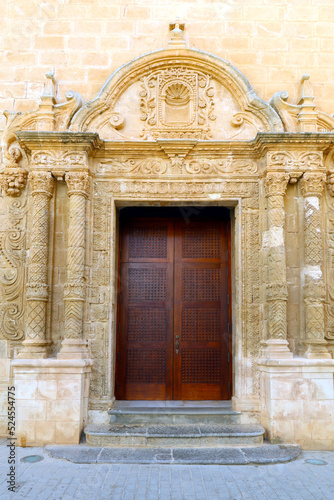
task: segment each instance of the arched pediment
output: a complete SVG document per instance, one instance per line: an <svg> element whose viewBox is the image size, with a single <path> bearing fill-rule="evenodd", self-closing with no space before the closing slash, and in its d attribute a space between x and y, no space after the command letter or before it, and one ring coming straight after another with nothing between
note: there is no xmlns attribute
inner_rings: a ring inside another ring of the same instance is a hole
<svg viewBox="0 0 334 500"><path fill-rule="evenodd" d="M135 139L139 140L174 139L249 140L256 136L257 132L283 132L283 126L280 118L272 107L258 97L243 74L229 63L220 58L200 50L186 47L183 40L173 42L173 37L170 45L165 49L155 51L141 56L116 70L105 83L97 97L81 108L73 117L70 128L72 131L97 132L102 139L111 140Z"/></svg>

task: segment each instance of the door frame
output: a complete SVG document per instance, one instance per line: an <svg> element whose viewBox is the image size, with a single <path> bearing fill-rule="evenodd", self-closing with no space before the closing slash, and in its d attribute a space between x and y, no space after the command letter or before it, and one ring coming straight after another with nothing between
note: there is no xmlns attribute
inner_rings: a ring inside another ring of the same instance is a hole
<svg viewBox="0 0 334 500"><path fill-rule="evenodd" d="M214 207L226 208L230 210L230 218L228 222L228 270L229 268L228 282L229 304L228 303L229 345L228 347L230 355L228 389L230 401L233 397L234 381L234 353L235 349L234 336L234 330L233 309L236 281L234 256L233 249L235 245L233 236L235 235L234 227L235 223L235 209L238 205L237 200L232 200L228 203L225 202L221 203L200 202L196 200L192 202L176 201L170 203L162 202L153 203L155 207L167 206L171 208L175 208L191 206ZM120 209L125 208L132 208L137 206L151 208L154 210L152 203L138 202L118 203L115 199L114 206L114 242L115 240L114 266L116 278L114 292L116 296L115 327L115 332L113 345L115 353L113 367L114 382L113 384L114 400L117 400L119 367L119 340L120 330L119 326L121 321L120 314L120 304L119 302L121 282L120 277L121 259L120 232ZM237 268L241 269L239 264ZM234 234L232 236L232 229Z"/></svg>

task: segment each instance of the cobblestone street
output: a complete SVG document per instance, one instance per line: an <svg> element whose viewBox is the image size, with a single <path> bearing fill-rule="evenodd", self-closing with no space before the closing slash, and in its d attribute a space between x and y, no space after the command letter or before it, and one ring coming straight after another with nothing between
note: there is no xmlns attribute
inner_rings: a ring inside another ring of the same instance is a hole
<svg viewBox="0 0 334 500"><path fill-rule="evenodd" d="M64 460L50 458L43 448L16 448L16 483L19 490L15 493L8 492L6 483L9 470L7 444L3 439L0 447L1 499L50 500L92 499L133 500L187 500L252 499L332 500L334 496L334 452L302 452L297 460L284 464L257 466L248 465L240 466L177 465L77 464ZM21 458L35 454L44 456L44 460L32 464L21 462ZM325 460L326 465L313 465L305 462L309 459Z"/></svg>

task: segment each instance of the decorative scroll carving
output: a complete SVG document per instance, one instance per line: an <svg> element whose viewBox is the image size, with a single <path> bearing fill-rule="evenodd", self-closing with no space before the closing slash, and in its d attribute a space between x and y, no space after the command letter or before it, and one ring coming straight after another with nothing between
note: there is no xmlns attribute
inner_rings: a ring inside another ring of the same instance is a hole
<svg viewBox="0 0 334 500"><path fill-rule="evenodd" d="M214 89L209 75L192 70L182 67L171 67L141 78L140 103L140 118L145 124L142 134L143 139L160 138L169 139L173 138L206 139L211 138L211 131L210 122L216 119L213 112L214 106Z"/></svg>
<svg viewBox="0 0 334 500"><path fill-rule="evenodd" d="M8 226L0 235L0 256L3 260L3 267L0 277L0 282L2 286L2 291L5 302L0 310L0 321L2 334L6 339L15 341L22 339L24 335L23 326L23 290L24 268L26 255L25 246L26 233L25 229L26 221L26 202L19 200L8 200L7 222Z"/></svg>
<svg viewBox="0 0 334 500"><path fill-rule="evenodd" d="M283 123L286 132L332 132L334 129L334 118L331 116L317 109L314 103L314 97L309 75L303 75L300 82L300 93L297 105L292 105L287 102L289 96L288 92L277 92L270 101L270 104L280 117Z"/></svg>
<svg viewBox="0 0 334 500"><path fill-rule="evenodd" d="M272 168L280 168L284 170L301 170L301 171L318 169L323 167L323 160L321 152L304 152L300 153L296 152L285 152L278 151L274 152L269 152L267 155L267 167L269 171Z"/></svg>
<svg viewBox="0 0 334 500"><path fill-rule="evenodd" d="M5 195L14 196L19 196L24 189L26 185L28 173L27 171L20 167L18 163L22 155L20 149L17 147L12 146L9 150L7 164L4 169L0 174L0 185L3 190Z"/></svg>
<svg viewBox="0 0 334 500"><path fill-rule="evenodd" d="M169 161L159 158L149 159L138 160L140 159L127 159L103 160L97 166L96 173L102 175L107 174L113 176L125 175L128 176L138 176L142 175L147 176L159 176L163 174L170 175L192 175L201 176L227 174L255 174L257 171L257 165L254 160L244 159L237 160L229 159L224 160L216 159L208 160L204 159L184 160L181 158L175 158Z"/></svg>
<svg viewBox="0 0 334 500"><path fill-rule="evenodd" d="M34 111L23 112L12 112L5 110L4 114L6 118L6 126L3 134L2 141L6 150L9 146L15 137L15 131L39 130L52 131L52 130L63 131L67 130L70 124L72 118L76 112L82 105L82 101L80 95L74 91L68 91L65 96L67 98L65 103L56 104L54 95L55 91L55 81L53 73L46 73L47 80L38 109Z"/></svg>

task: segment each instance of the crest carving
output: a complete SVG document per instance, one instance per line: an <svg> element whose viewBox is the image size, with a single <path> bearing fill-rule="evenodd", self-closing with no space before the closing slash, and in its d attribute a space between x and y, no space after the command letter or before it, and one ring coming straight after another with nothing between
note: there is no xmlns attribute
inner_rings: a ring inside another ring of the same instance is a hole
<svg viewBox="0 0 334 500"><path fill-rule="evenodd" d="M214 109L214 90L211 84L211 79L208 75L181 67L172 67L142 78L141 80L140 103L141 119L144 123L142 134L142 139L156 139L160 138L169 139L181 138L194 139L211 139L211 122L215 120Z"/></svg>

